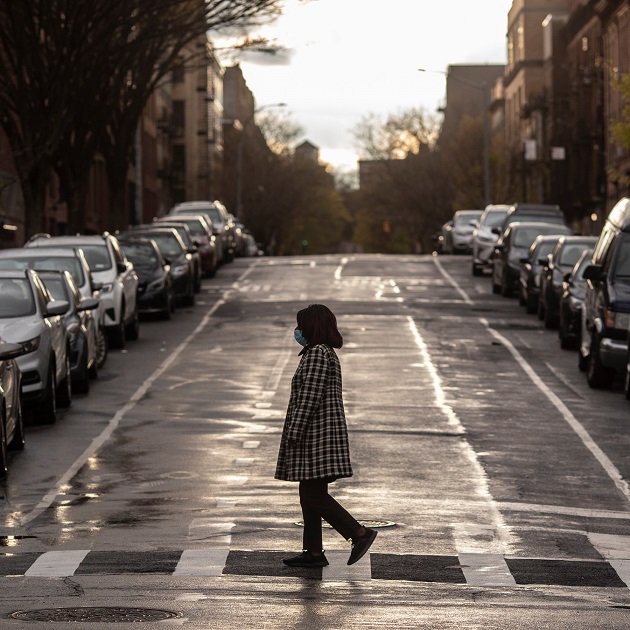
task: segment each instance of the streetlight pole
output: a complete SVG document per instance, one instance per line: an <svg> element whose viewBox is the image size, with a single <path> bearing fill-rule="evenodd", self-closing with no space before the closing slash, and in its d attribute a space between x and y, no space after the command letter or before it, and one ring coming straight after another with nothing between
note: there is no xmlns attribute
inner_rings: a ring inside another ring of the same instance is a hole
<svg viewBox="0 0 630 630"><path fill-rule="evenodd" d="M285 107L287 104L283 102L267 104L255 109L242 123L237 119L234 124L236 128L236 122L240 127L240 133L237 146L236 175L236 208L238 219L243 220L242 212L243 206L242 198L243 192L243 160L244 140L245 134L249 124L253 119L257 113L273 107Z"/></svg>
<svg viewBox="0 0 630 630"><path fill-rule="evenodd" d="M481 91L483 96L483 109L482 113L483 121L483 175L484 203L486 207L491 204L491 187L489 157L490 133L488 117L489 101L489 87L486 82L478 83L442 71L419 68L418 71L441 74L447 78Z"/></svg>

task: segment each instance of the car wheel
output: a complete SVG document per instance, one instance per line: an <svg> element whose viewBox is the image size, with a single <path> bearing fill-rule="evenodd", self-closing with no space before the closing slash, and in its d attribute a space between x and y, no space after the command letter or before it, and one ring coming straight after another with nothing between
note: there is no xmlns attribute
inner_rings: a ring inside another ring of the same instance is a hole
<svg viewBox="0 0 630 630"><path fill-rule="evenodd" d="M46 424L53 424L56 420L57 414L56 383L55 363L51 361L48 370L48 374L43 401L35 408L34 419L37 423Z"/></svg>
<svg viewBox="0 0 630 630"><path fill-rule="evenodd" d="M90 378L88 366L87 345L86 341L84 356L82 362L82 368L79 375L72 381L72 389L73 393L85 394L89 393L90 385Z"/></svg>
<svg viewBox="0 0 630 630"><path fill-rule="evenodd" d="M591 342L590 349L587 361L587 379L588 385L592 388L603 388L610 387L614 378L614 370L610 368L606 367L602 364L599 350L600 342L598 335L594 334L591 337Z"/></svg>
<svg viewBox="0 0 630 630"><path fill-rule="evenodd" d="M18 396L14 435L8 446L10 450L15 451L23 450L25 446L25 442L24 421L21 401L21 397Z"/></svg>
<svg viewBox="0 0 630 630"><path fill-rule="evenodd" d="M537 310L537 315L539 320L543 321L545 317L545 309L544 302L542 298L542 294L541 294L538 299Z"/></svg>
<svg viewBox="0 0 630 630"><path fill-rule="evenodd" d="M473 260L472 267L472 275L478 277L483 275L483 271Z"/></svg>
<svg viewBox="0 0 630 630"><path fill-rule="evenodd" d="M96 338L96 369L102 368L105 364L107 358L108 350L108 340L105 331L104 327L101 325L99 328Z"/></svg>
<svg viewBox="0 0 630 630"><path fill-rule="evenodd" d="M69 349L66 350L66 374L64 378L58 386L57 391L57 404L59 407L66 408L71 405L72 395L72 388L70 366Z"/></svg>
<svg viewBox="0 0 630 630"><path fill-rule="evenodd" d="M527 314L533 314L537 312L538 302L535 295L531 295L528 291L526 298L526 303L525 305Z"/></svg>
<svg viewBox="0 0 630 630"><path fill-rule="evenodd" d="M121 349L125 347L126 339L126 328L124 322L124 309L123 307L121 314L120 322L115 326L108 328L109 342L111 347Z"/></svg>
<svg viewBox="0 0 630 630"><path fill-rule="evenodd" d="M518 301L520 306L525 306L527 302L526 296L525 295L521 287L519 287L518 294Z"/></svg>
<svg viewBox="0 0 630 630"><path fill-rule="evenodd" d="M557 318L553 314L550 308L546 307L543 320L544 322L545 328L550 329L555 329L558 325Z"/></svg>
<svg viewBox="0 0 630 630"><path fill-rule="evenodd" d="M627 366L626 368L626 372L624 382L624 392L626 399L630 400L630 368L629 370ZM630 362L630 353L628 357L628 362Z"/></svg>
<svg viewBox="0 0 630 630"><path fill-rule="evenodd" d="M588 362L588 357L585 357L582 353L580 349L578 352L578 367L579 371L584 372L588 371L587 370Z"/></svg>
<svg viewBox="0 0 630 630"><path fill-rule="evenodd" d="M501 285L501 295L504 297L511 297L513 292L511 287L508 282L507 273L504 273Z"/></svg>
<svg viewBox="0 0 630 630"><path fill-rule="evenodd" d="M195 272L194 293L198 293L201 291L202 283L201 274L201 270L198 268L196 268Z"/></svg>
<svg viewBox="0 0 630 630"><path fill-rule="evenodd" d="M139 337L140 324L139 323L139 316L136 308L133 318L132 322L126 326L125 333L126 339L133 340L137 340Z"/></svg>
<svg viewBox="0 0 630 630"><path fill-rule="evenodd" d="M182 298L182 303L186 306L194 306L195 302L195 299L194 290L191 283L189 294Z"/></svg>
<svg viewBox="0 0 630 630"><path fill-rule="evenodd" d="M6 477L8 470L8 449L6 439L6 413L3 406L0 421L0 478L4 479Z"/></svg>

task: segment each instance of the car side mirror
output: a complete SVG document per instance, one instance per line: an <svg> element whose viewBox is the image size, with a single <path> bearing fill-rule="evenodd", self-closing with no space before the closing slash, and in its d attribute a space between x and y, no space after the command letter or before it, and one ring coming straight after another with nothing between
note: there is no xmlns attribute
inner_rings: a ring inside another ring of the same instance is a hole
<svg viewBox="0 0 630 630"><path fill-rule="evenodd" d="M127 272L128 268L126 264L124 263L119 262L118 264L117 262L117 270L118 274L122 274Z"/></svg>
<svg viewBox="0 0 630 630"><path fill-rule="evenodd" d="M538 264L544 267L545 265L546 267L549 261L547 260L549 259L544 258L540 258L539 260L538 258Z"/></svg>
<svg viewBox="0 0 630 630"><path fill-rule="evenodd" d="M527 257L523 257L519 259L519 261L521 264L525 264L529 262L529 258Z"/></svg>
<svg viewBox="0 0 630 630"><path fill-rule="evenodd" d="M495 244L495 250L499 251L503 251L505 249L505 245L502 243L499 243Z"/></svg>
<svg viewBox="0 0 630 630"><path fill-rule="evenodd" d="M501 235L501 231L500 228L496 227L493 227L491 230L492 233L500 236Z"/></svg>
<svg viewBox="0 0 630 630"><path fill-rule="evenodd" d="M84 298L80 303L77 309L79 311L87 311L96 309L99 305L100 301L96 298Z"/></svg>
<svg viewBox="0 0 630 630"><path fill-rule="evenodd" d="M563 279L566 282L570 282L571 272L567 272L569 273L564 274Z"/></svg>
<svg viewBox="0 0 630 630"><path fill-rule="evenodd" d="M46 316L57 316L66 314L70 308L70 303L65 300L53 300L46 305Z"/></svg>
<svg viewBox="0 0 630 630"><path fill-rule="evenodd" d="M7 343L0 343L0 361L9 360L17 358L27 353L24 348L21 344Z"/></svg>
<svg viewBox="0 0 630 630"><path fill-rule="evenodd" d="M584 280L596 281L600 281L604 279L604 274L602 273L602 269L601 265L591 264L584 269L583 276Z"/></svg>
<svg viewBox="0 0 630 630"><path fill-rule="evenodd" d="M93 292L102 290L103 286L104 286L102 282L98 282L92 281L91 284L91 288Z"/></svg>

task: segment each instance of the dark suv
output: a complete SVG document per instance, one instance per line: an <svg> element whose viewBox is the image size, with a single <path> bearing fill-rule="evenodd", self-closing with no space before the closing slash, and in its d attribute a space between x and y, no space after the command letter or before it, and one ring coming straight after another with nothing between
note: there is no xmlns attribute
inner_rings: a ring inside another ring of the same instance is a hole
<svg viewBox="0 0 630 630"><path fill-rule="evenodd" d="M514 222L540 222L557 224L566 226L566 221L563 213L558 205L544 204L514 203L509 209L502 223L498 226L492 229L492 232L500 236L504 234L507 228Z"/></svg>
<svg viewBox="0 0 630 630"><path fill-rule="evenodd" d="M615 206L610 213L595 247L591 264L584 271L583 277L587 280L586 295L583 309L585 331L580 350L582 360L586 362L587 379L590 386L595 388L611 386L617 370L626 370L628 347L628 329L630 322L630 198L623 198Z"/></svg>

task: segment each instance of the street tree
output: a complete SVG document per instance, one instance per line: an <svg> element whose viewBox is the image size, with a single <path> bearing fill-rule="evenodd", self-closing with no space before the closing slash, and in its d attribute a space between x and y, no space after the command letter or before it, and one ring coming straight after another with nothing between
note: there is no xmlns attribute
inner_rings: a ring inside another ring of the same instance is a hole
<svg viewBox="0 0 630 630"><path fill-rule="evenodd" d="M81 228L82 202L94 156L100 151L105 155L116 190L120 190L121 173L126 173L133 137L140 115L156 85L172 69L174 60L192 42L204 37L204 44L198 54L205 54L205 35L209 30L244 29L277 15L282 5L279 0L64 0L0 0L0 123L9 141L27 207L27 235L42 229L46 189L52 169L56 169L64 184L71 208L71 229Z"/></svg>

